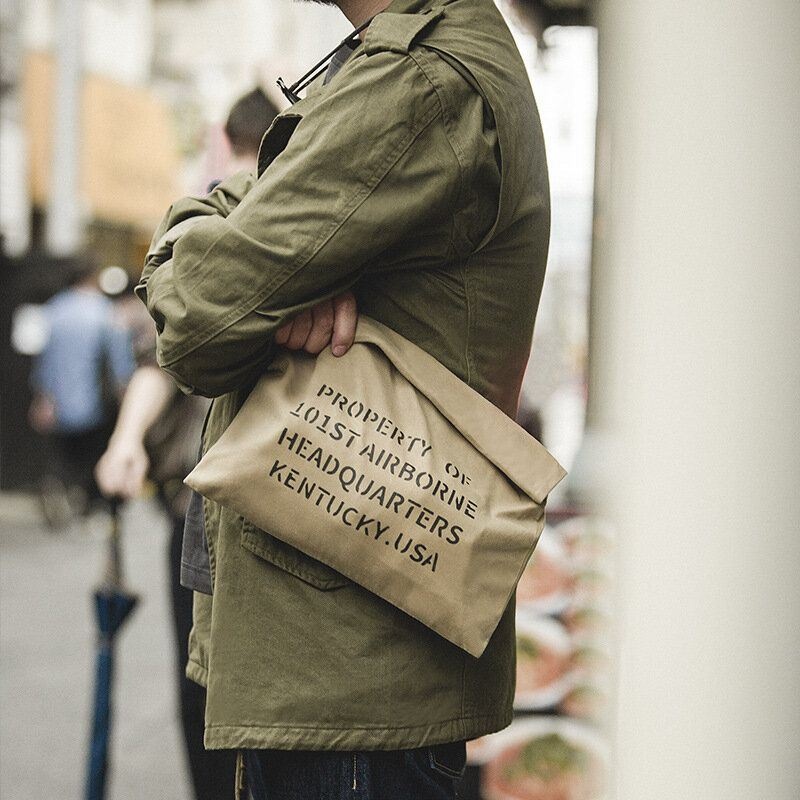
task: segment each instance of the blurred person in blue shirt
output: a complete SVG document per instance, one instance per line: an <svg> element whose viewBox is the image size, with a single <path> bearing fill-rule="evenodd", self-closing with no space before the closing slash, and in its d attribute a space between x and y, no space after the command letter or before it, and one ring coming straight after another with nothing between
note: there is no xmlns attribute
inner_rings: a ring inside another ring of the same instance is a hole
<svg viewBox="0 0 800 800"><path fill-rule="evenodd" d="M100 496L93 478L93 468L105 448L115 420L117 403L135 368L130 333L117 321L113 302L98 289L94 264L81 260L72 268L67 287L55 294L43 307L48 333L47 343L35 360L30 381L34 394L29 417L34 429L47 437L51 446L52 473L65 487L78 488L83 496L79 501L84 511Z"/></svg>

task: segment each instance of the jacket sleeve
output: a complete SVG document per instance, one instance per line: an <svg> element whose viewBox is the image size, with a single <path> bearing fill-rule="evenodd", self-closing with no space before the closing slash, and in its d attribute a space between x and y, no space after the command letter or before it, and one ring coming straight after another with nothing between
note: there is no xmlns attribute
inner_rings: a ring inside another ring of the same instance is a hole
<svg viewBox="0 0 800 800"><path fill-rule="evenodd" d="M151 272L172 257L174 244L182 233L204 218L215 215L225 218L232 211L255 182L255 177L249 172L239 172L222 181L204 197L191 196L180 199L172 205L162 219L154 234L145 259L142 282L146 282Z"/></svg>
<svg viewBox="0 0 800 800"><path fill-rule="evenodd" d="M379 255L433 223L445 232L463 191L459 161L448 138L440 102L433 87L411 58L386 51L361 58L341 81L304 110L303 101L284 116L300 116L289 142L228 215L211 214L179 236L171 259L145 274L138 289L158 327L158 361L185 391L214 396L234 390L261 374L271 356L273 335L283 322L315 303L349 289Z"/></svg>

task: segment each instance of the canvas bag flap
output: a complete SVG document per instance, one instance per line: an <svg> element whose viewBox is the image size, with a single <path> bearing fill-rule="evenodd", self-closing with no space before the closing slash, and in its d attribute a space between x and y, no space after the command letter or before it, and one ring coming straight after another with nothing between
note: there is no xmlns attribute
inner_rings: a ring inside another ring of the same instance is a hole
<svg viewBox="0 0 800 800"><path fill-rule="evenodd" d="M185 481L200 493L232 510L268 533L377 594L474 656L481 655L511 596L544 525L544 501L565 472L544 448L498 409L420 348L376 321L361 316L351 351L338 360L327 350L318 356L284 351L271 364L233 421Z"/></svg>

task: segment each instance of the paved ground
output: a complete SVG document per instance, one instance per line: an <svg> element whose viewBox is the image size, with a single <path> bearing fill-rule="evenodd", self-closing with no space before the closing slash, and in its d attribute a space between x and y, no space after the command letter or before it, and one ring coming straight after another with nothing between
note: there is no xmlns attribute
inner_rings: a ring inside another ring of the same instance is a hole
<svg viewBox="0 0 800 800"><path fill-rule="evenodd" d="M78 800L83 797L93 671L94 623L89 593L100 575L105 548L98 532L74 531L56 535L45 532L30 498L0 494L0 796L5 800L36 798L43 800ZM113 763L108 800L189 800L173 689L172 634L169 618L166 564L167 524L152 504L142 501L129 506L124 515L124 550L128 583L141 597L140 605L120 635L117 658Z"/></svg>

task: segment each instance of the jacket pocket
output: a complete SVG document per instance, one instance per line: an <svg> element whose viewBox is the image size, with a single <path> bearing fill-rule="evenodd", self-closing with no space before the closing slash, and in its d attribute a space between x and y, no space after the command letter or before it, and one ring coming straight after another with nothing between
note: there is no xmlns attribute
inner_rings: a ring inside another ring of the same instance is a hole
<svg viewBox="0 0 800 800"><path fill-rule="evenodd" d="M262 139L257 160L257 174L259 178L275 159L286 147L297 126L302 119L302 115L292 112L286 112L276 117Z"/></svg>
<svg viewBox="0 0 800 800"><path fill-rule="evenodd" d="M463 776L466 765L466 744L462 741L433 746L428 748L428 757L430 768L448 778L458 779Z"/></svg>
<svg viewBox="0 0 800 800"><path fill-rule="evenodd" d="M350 583L342 574L255 526L247 520L243 519L241 542L243 547L263 559L320 590L332 590L344 587Z"/></svg>

